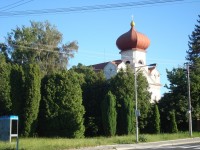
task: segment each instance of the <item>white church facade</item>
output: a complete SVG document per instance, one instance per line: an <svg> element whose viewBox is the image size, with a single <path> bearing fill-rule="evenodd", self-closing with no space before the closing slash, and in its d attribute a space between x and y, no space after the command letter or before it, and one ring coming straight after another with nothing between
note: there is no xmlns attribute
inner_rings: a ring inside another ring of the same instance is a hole
<svg viewBox="0 0 200 150"><path fill-rule="evenodd" d="M129 64L132 68L136 70L140 69L143 73L144 76L146 77L149 84L149 91L151 94L151 102L157 101L160 100L161 96L160 91L161 87L160 78L160 74L158 70L157 71L156 66L151 67L146 64L146 50L150 44L150 40L145 35L141 33L136 31L134 27L135 25L133 21L131 23L131 29L127 32L123 34L117 39L116 44L118 48L120 51L121 56L121 60L116 60L108 62L92 65L95 71L96 70L103 70L104 73L107 79L109 79L117 74L121 68L125 69L127 65L125 64Z"/></svg>

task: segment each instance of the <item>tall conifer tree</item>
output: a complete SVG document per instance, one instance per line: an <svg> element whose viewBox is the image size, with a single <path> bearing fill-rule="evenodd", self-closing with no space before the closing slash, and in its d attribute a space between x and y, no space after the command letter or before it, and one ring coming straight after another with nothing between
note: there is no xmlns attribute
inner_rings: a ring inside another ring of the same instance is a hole
<svg viewBox="0 0 200 150"><path fill-rule="evenodd" d="M178 131L176 120L175 113L174 109L173 111L170 112L170 119L171 123L170 128L171 126L171 132L173 133L177 133Z"/></svg>
<svg viewBox="0 0 200 150"><path fill-rule="evenodd" d="M196 23L194 30L190 36L189 37L189 43L188 41L189 51L188 49L186 58L189 62L193 64L194 62L195 64L196 60L200 58L200 15L197 17L199 17L197 21L197 25Z"/></svg>
<svg viewBox="0 0 200 150"><path fill-rule="evenodd" d="M188 119L185 114L187 113L188 109L188 93L187 89L188 85L187 80L187 75L185 67L183 68L173 68L172 72L167 70L167 76L170 83L169 86L165 86L169 89L170 93L165 93L160 102L159 103L161 115L161 120L162 130L167 131L169 131L168 130L165 125L166 124L171 122L167 119L171 117L170 116L168 112L175 110L176 114L176 120L179 130L188 130L188 123L187 121ZM189 64L190 80L191 103L193 108L192 114L193 120L194 125L196 121L200 116L200 94L199 96L200 88L200 75L199 77L200 71L200 14L198 17L197 23L195 26L194 30L190 36L189 35L189 40L188 44L189 48L187 52L186 60L188 61L187 63Z"/></svg>
<svg viewBox="0 0 200 150"><path fill-rule="evenodd" d="M22 134L25 136L29 136L35 133L36 131L36 126L39 109L39 107L41 96L40 91L41 79L39 66L38 66L34 64L30 64L25 67L25 99L24 106L23 125L23 129L24 129Z"/></svg>
<svg viewBox="0 0 200 150"><path fill-rule="evenodd" d="M5 60L3 63L3 55L0 63L0 116L5 115L10 115L12 112L11 107L12 109L12 104L10 94L11 87L10 86L10 75L11 65L6 63Z"/></svg>
<svg viewBox="0 0 200 150"><path fill-rule="evenodd" d="M103 101L102 102L102 119L105 135L110 136L114 136L116 133L117 115L116 108L116 99L114 95L113 95L111 91L109 91L106 95Z"/></svg>
<svg viewBox="0 0 200 150"><path fill-rule="evenodd" d="M159 110L157 105L155 103L154 108L152 122L153 122L152 126L153 124L153 133L159 134L160 132L160 115Z"/></svg>
<svg viewBox="0 0 200 150"><path fill-rule="evenodd" d="M190 81L191 88L190 93L191 91L191 102L193 109L192 114L193 118L194 130L196 126L195 124L197 123L196 121L200 119L200 81L200 15L199 15L197 20L197 24L195 26L194 30L190 36L189 37L189 43L188 41L189 51L188 49L186 58L189 62ZM200 128L199 126L198 128Z"/></svg>

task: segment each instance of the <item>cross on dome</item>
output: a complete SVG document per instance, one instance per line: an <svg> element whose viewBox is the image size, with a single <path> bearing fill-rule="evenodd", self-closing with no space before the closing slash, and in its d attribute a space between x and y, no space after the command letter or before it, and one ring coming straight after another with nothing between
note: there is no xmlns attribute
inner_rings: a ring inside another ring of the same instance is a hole
<svg viewBox="0 0 200 150"><path fill-rule="evenodd" d="M130 24L132 28L133 27L135 26L135 22L133 21L134 19L133 20L133 15L131 16L132 20Z"/></svg>

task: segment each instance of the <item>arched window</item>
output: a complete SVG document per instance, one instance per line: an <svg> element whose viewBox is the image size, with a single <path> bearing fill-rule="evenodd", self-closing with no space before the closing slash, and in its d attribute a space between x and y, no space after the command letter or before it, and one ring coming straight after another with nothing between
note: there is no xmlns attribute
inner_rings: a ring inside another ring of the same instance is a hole
<svg viewBox="0 0 200 150"><path fill-rule="evenodd" d="M143 61L141 60L138 61L139 64L143 64Z"/></svg>
<svg viewBox="0 0 200 150"><path fill-rule="evenodd" d="M130 61L126 61L126 65L130 65Z"/></svg>

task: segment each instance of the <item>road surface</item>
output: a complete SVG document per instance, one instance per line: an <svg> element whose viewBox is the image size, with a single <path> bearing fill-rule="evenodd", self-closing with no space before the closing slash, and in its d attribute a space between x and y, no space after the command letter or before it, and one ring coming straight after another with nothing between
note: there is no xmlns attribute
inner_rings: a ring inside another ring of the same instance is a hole
<svg viewBox="0 0 200 150"><path fill-rule="evenodd" d="M131 150L148 150L146 149L151 150L198 150L198 149L200 150L200 143L198 142L199 143L186 144L167 146L158 146L160 145L156 146L145 147L141 148L143 147L136 149L128 149Z"/></svg>

